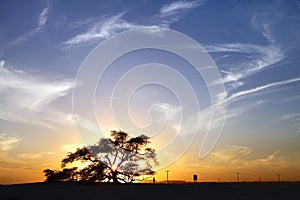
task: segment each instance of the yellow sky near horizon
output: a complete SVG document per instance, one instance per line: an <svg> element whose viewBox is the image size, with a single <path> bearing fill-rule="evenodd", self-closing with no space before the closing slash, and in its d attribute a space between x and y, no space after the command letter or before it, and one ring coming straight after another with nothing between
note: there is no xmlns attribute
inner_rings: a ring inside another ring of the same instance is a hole
<svg viewBox="0 0 300 200"><path fill-rule="evenodd" d="M154 167L156 171L155 177L157 182L166 180L166 170L169 170L169 180L176 180L193 181L193 175L198 174L198 182L236 182L236 173L240 173L240 181L258 181L259 177L263 181L278 181L278 173L282 181L300 181L300 160L298 159L287 158L281 151L270 151L262 155L254 149L244 145L222 145L222 141L215 146L211 153L206 158L200 159L197 157L198 145L194 143L180 158L167 167L161 168L160 166ZM36 153L23 153L9 152L12 148L0 155L2 163L6 163L0 167L0 184L10 184L34 182L41 182L45 180L43 170L47 168L56 169L60 169L60 162L69 151L74 151L77 147L81 146L79 141L79 143L67 144L62 145L55 151ZM73 142L77 140L73 138Z"/></svg>

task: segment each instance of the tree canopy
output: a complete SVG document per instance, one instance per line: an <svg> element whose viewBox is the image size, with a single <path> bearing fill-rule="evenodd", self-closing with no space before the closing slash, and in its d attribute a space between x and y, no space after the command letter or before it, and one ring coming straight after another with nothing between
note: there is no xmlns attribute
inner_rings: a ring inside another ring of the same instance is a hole
<svg viewBox="0 0 300 200"><path fill-rule="evenodd" d="M158 164L156 157L155 149L147 147L150 138L144 135L132 138L125 132L121 131L111 131L111 138L101 138L96 144L85 147L79 148L74 152L69 152L65 158L61 162L61 170L44 169L44 173L46 177L46 182L64 181L95 182L131 183L136 180L136 178L142 175L154 175L155 173L152 169L152 167ZM79 161L83 167L72 167Z"/></svg>

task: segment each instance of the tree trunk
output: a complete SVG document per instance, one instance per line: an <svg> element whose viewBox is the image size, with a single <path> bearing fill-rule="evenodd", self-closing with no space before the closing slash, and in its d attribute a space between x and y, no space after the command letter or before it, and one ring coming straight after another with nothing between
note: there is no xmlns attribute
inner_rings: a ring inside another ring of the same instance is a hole
<svg viewBox="0 0 300 200"><path fill-rule="evenodd" d="M118 174L117 171L112 171L112 175L113 181L115 184L121 183L118 181L117 174Z"/></svg>

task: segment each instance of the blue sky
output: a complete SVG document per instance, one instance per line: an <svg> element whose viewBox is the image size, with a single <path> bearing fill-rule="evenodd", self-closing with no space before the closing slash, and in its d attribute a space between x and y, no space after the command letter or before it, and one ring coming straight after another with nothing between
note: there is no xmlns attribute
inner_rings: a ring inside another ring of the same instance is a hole
<svg viewBox="0 0 300 200"><path fill-rule="evenodd" d="M214 180L209 174L213 169L211 165L225 169L221 173L225 174L230 172L224 165L244 170L246 174L256 174L247 166L256 166L267 174L268 169L272 169L276 173L281 170L286 174L287 179L294 179L291 173L298 170L297 176L300 180L299 168L300 116L300 58L300 1L212 1L87 1L11 1L1 0L0 5L0 155L0 170L12 174L21 169L26 169L29 174L35 171L40 171L48 165L55 167L59 166L59 160L63 157L70 146L77 144L79 140L74 129L74 113L72 113L72 92L76 75L85 57L100 43L124 31L140 28L168 28L185 34L201 44L213 59L222 76L221 80L215 80L215 84L224 84L226 93L227 109L226 122L221 136L213 152L204 160L194 159L197 144L173 165L173 171L178 171L178 179L189 177L182 172L181 167L189 169L191 173L201 166L207 171L208 180ZM170 114L171 120L168 129L171 133L179 119L177 113L180 105L171 98L171 94L160 95L164 89L153 86L146 90L142 89L136 94L148 98L147 103L138 105L132 116L142 124L147 124L147 120L140 120L141 113L152 103ZM123 62L129 66L155 60L170 65L182 71L188 79L192 80L192 86L198 89L197 96L206 96L203 80L198 81L193 72L179 66L183 61L174 61L172 55L158 56L159 52L139 52ZM18 179L9 174L0 178L6 182L21 182L40 180L42 173L31 179L24 175ZM106 75L117 79L122 70L117 67ZM108 131L114 125L108 120L104 130ZM190 119L199 118L198 113L190 113ZM104 109L105 104L95 105L99 110ZM86 121L82 122L87 126L95 126ZM105 87L109 94L112 85ZM165 142L159 138L159 146ZM208 102L201 105L204 110Z"/></svg>

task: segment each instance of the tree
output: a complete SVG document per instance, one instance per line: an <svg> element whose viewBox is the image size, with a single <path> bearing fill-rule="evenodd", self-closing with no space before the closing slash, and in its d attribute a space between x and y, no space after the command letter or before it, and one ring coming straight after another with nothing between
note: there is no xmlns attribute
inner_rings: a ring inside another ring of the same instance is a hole
<svg viewBox="0 0 300 200"><path fill-rule="evenodd" d="M44 170L45 175L47 178L47 182L67 181L73 181L77 179L75 178L77 173L77 171L76 173L77 167L73 167L73 168L62 169L61 171L57 170L53 170L49 169Z"/></svg>
<svg viewBox="0 0 300 200"><path fill-rule="evenodd" d="M135 178L144 175L153 175L156 173L152 170L152 166L157 165L156 153L153 148L146 147L150 142L148 137L144 135L132 138L129 137L128 134L122 131L111 131L111 138L101 138L96 144L85 147L79 148L74 152L69 152L65 158L61 162L61 170L54 170L48 169L44 170L44 173L47 178L45 182L62 181L70 181L93 182L102 182L125 183L131 183L137 179ZM67 168L79 162L83 163L85 167L81 168L77 167Z"/></svg>

